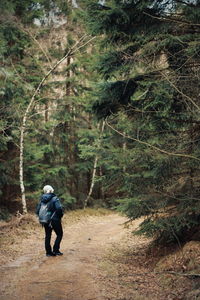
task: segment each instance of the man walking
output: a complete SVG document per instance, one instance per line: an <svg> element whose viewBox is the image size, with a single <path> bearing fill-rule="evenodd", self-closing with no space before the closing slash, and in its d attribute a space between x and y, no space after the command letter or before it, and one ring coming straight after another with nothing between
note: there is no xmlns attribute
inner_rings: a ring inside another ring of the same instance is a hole
<svg viewBox="0 0 200 300"><path fill-rule="evenodd" d="M63 255L63 254L60 250L60 245L63 235L63 231L61 221L61 219L63 215L63 211L59 198L54 194L54 190L52 186L48 185L45 185L43 189L44 194L42 195L39 203L37 206L36 212L38 216L42 205L46 205L48 211L51 216L50 220L48 223L44 223L43 225L45 230L45 244L46 256L54 256ZM56 237L53 248L52 252L51 241L52 229L56 233Z"/></svg>

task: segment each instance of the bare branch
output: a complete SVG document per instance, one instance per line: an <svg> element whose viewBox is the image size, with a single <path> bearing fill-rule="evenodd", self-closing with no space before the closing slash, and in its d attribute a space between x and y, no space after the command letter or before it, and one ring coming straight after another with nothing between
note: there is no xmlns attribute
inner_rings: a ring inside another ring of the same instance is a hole
<svg viewBox="0 0 200 300"><path fill-rule="evenodd" d="M170 17L160 17L153 15L150 14L146 12L144 12L144 14L153 18L156 19L163 21L175 22L176 23L183 24L191 26L200 26L200 24L196 23L195 25L195 23L191 23L186 21L180 20Z"/></svg>
<svg viewBox="0 0 200 300"><path fill-rule="evenodd" d="M176 153L169 152L165 150L159 148L146 142L140 140L129 136L124 134L116 129L111 125L106 121L108 120L104 121L106 122L107 126L111 128L114 131L120 135L128 139L135 141L139 143L147 146L159 152L163 153L167 155L179 157L189 158L192 159L196 159L194 160L200 161L200 159L194 156L186 154Z"/></svg>
<svg viewBox="0 0 200 300"><path fill-rule="evenodd" d="M25 29L21 26L20 25L20 29L24 31L25 33L29 33L28 34L31 38L38 46L46 58L49 64L50 68L51 68L53 67L51 63L51 61L48 55L44 49L39 42L27 28Z"/></svg>
<svg viewBox="0 0 200 300"><path fill-rule="evenodd" d="M172 271L166 271L160 272L152 271L154 272L149 271L151 272L136 273L126 274L121 274L120 277L122 277L127 276L125 277L132 276L144 276L148 275L152 276L152 274L169 274L179 276L194 278L196 277L200 277L200 274L196 273L192 274L188 273L184 273Z"/></svg>
<svg viewBox="0 0 200 300"><path fill-rule="evenodd" d="M163 72L159 72L161 73L164 78L165 76L165 78L176 91L191 102L193 105L194 106L199 110L200 110L200 107L196 104L192 98L185 94L171 81L170 80Z"/></svg>

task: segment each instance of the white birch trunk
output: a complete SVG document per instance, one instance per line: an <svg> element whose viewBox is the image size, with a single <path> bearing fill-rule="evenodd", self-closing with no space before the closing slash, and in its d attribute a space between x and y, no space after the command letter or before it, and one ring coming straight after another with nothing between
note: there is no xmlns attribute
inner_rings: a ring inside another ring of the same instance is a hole
<svg viewBox="0 0 200 300"><path fill-rule="evenodd" d="M93 191L94 186L95 182L96 170L97 168L98 156L96 156L94 162L92 177L91 182L90 189L86 199L85 198L84 205L84 209L86 208L89 200Z"/></svg>
<svg viewBox="0 0 200 300"><path fill-rule="evenodd" d="M23 214L26 214L27 212L27 208L25 195L25 191L23 175L24 172L23 171L24 152L24 132L25 128L22 124L21 130L20 143L20 155L19 170L19 174L20 184L21 194L22 206Z"/></svg>
<svg viewBox="0 0 200 300"><path fill-rule="evenodd" d="M123 150L124 154L127 148L127 144L125 140L125 138L122 139L124 139L123 144ZM124 165L123 170L124 174L126 172L126 168ZM125 136L125 133L124 134Z"/></svg>
<svg viewBox="0 0 200 300"><path fill-rule="evenodd" d="M92 194L94 187L95 183L95 179L97 167L98 159L98 155L96 155L94 161L92 176L90 188L87 196L84 202L84 209L86 208L89 200ZM100 135L98 145L98 149L100 148L101 142L101 137L105 127L105 121L103 121ZM99 128L99 125L98 126Z"/></svg>

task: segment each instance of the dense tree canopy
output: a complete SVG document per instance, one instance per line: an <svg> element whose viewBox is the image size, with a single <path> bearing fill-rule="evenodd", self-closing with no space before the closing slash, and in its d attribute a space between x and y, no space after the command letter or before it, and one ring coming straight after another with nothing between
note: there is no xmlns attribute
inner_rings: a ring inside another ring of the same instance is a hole
<svg viewBox="0 0 200 300"><path fill-rule="evenodd" d="M106 50L98 57L97 68L105 82L100 85L93 108L97 115L101 118L107 118L107 123L113 132L114 150L105 145L106 159L110 158L115 167L105 171L105 177L113 178L112 184L117 186L120 207L132 220L141 216L147 216L141 226L140 232L167 240L183 238L186 233L199 225L199 112L200 107L199 96L199 60L200 56L199 39L199 33L200 1L106 1L106 7L101 6L95 2L88 4L86 20L91 33L102 37L102 46Z"/></svg>
<svg viewBox="0 0 200 300"><path fill-rule="evenodd" d="M29 209L34 207L41 192L42 185L49 182L55 187L69 208L75 205L81 206L87 194L90 178L89 170L93 162L86 162L79 158L77 151L78 143L79 128L83 128L87 131L93 124L89 116L90 101L86 102L84 94L88 89L87 84L87 78L90 74L87 51L88 37L78 26L70 4L65 8L66 1L28 1L22 6L20 1L6 1L2 5L5 15L1 15L0 35L1 41L1 97L1 168L2 176L0 181L1 199L1 204L13 211L20 209L19 166L20 131L23 117L39 83L54 65L72 49L75 50L42 85L28 113L25 131L24 150L24 177Z"/></svg>
<svg viewBox="0 0 200 300"><path fill-rule="evenodd" d="M145 215L145 221L141 224L140 232L167 241L182 239L194 232L199 225L199 172L200 152L199 148L200 106L199 96L200 58L200 1L163 1L118 1L112 0L101 2L91 0L71 1L28 0L23 6L18 0L11 1L5 0L0 5L3 12L0 18L0 54L2 62L0 66L1 128L0 147L1 169L0 189L2 206L15 210L20 209L19 168L19 141L22 118L33 94L38 85L44 77L61 58L70 53L67 57L43 84L35 98L27 119L24 146L24 176L28 206L29 209L33 208L41 190L42 185L48 183L54 185L68 208L82 207L87 204L92 205L95 200L98 205L116 206L132 220ZM76 48L75 52L68 52Z"/></svg>

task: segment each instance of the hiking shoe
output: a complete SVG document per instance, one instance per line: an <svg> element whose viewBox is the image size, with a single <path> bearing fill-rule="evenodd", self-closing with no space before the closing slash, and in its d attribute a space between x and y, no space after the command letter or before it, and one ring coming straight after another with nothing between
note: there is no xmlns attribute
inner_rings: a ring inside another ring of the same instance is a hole
<svg viewBox="0 0 200 300"><path fill-rule="evenodd" d="M63 253L59 251L55 252L54 253L55 256L59 256L63 255Z"/></svg>
<svg viewBox="0 0 200 300"><path fill-rule="evenodd" d="M49 257L56 256L55 253L51 252L52 253L47 253L46 256Z"/></svg>

